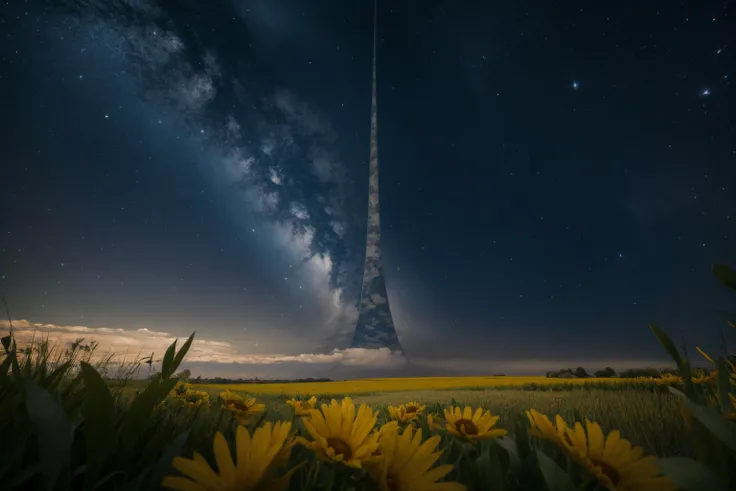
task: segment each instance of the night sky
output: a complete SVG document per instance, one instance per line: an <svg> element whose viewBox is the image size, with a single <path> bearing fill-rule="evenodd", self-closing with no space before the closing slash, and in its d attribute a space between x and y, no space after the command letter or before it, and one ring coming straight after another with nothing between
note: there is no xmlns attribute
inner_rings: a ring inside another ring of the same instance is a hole
<svg viewBox="0 0 736 491"><path fill-rule="evenodd" d="M169 339L198 331L189 364L195 373L267 376L305 374L327 363L349 345L356 320L365 248L370 109L373 5L372 1L224 0L209 1L90 0L75 2L10 1L0 7L0 278L11 316L21 331L35 329L61 340L84 335L118 351L161 350ZM667 2L476 2L383 0L378 7L378 116L383 246L386 281L397 330L407 355L418 363L470 373L536 373L581 364L588 368L662 365L667 358L646 325L654 321L680 340L717 352L732 296L709 272L713 261L736 266L736 10L732 1Z"/></svg>

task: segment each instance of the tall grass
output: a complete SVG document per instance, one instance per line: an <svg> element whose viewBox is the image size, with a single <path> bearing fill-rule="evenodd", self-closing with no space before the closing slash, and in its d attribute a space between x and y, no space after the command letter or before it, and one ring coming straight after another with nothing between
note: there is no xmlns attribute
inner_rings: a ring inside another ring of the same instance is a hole
<svg viewBox="0 0 736 491"><path fill-rule="evenodd" d="M68 347L49 344L48 339L36 339L28 346L18 347L11 328L10 334L1 338L0 373L0 490L116 490L131 491L160 489L163 478L170 473L174 457L197 451L213 463L212 437L219 430L232 445L237 422L220 407L189 407L167 399L179 382L174 375L191 345L194 334L178 349L175 341L164 354L161 370L132 391L128 383L147 361L141 358L114 364L110 353L96 358L97 345L79 340ZM652 386L623 383L598 388L593 385L572 391L488 390L434 390L427 412L440 417L446 407L467 404L489 408L514 435L474 446L463 445L446 432L441 436L442 462L455 465L450 477L478 490L569 491L594 488L596 483L557 452L527 436L528 422L518 414L531 407L550 415L560 414L570 423L587 419L599 421L606 432L615 429L650 452L666 457L658 460L661 471L683 490L728 491L736 488L736 425L728 420L736 415L732 402L736 373L729 357L712 358L716 375L705 383L696 383L690 361L682 355L662 329L651 325L652 332L676 362L679 378L676 384L656 383ZM320 462L304 448L298 447L287 466L303 465L293 476L290 489L342 490L375 489L365 475ZM266 420L294 419L284 403L285 394L258 395L269 407L263 418L250 424L251 430ZM379 410L379 424L387 420L386 404L395 401L400 392L364 394L360 397ZM736 291L736 273L715 268L720 280ZM421 424L426 439L430 429L425 418ZM326 394L319 397L323 402L334 396ZM297 434L306 435L297 423Z"/></svg>

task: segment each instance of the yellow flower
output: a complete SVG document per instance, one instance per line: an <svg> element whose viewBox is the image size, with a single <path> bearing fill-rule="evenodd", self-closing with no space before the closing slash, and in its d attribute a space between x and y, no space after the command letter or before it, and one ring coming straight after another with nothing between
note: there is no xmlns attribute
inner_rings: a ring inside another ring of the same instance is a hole
<svg viewBox="0 0 736 491"><path fill-rule="evenodd" d="M466 406L464 410L456 406L444 410L446 422L445 429L450 433L456 436L469 440L473 440L495 438L506 435L508 431L501 429L492 429L498 420L499 416L492 416L489 410L484 412L482 408L478 408L474 414L470 406Z"/></svg>
<svg viewBox="0 0 736 491"><path fill-rule="evenodd" d="M418 403L419 402L414 401L410 401L404 405L407 413L416 413L420 415L421 415L426 408L426 405Z"/></svg>
<svg viewBox="0 0 736 491"><path fill-rule="evenodd" d="M169 392L169 396L174 397L180 397L185 395L190 389L190 384L183 382L177 382L173 389Z"/></svg>
<svg viewBox="0 0 736 491"><path fill-rule="evenodd" d="M256 403L256 399L246 396L241 396L228 390L226 390L219 395L223 402L224 409L231 412L238 423L243 425L247 425L249 420L252 416L265 410L265 405Z"/></svg>
<svg viewBox="0 0 736 491"><path fill-rule="evenodd" d="M310 415L309 411L315 409L317 399L314 395L310 399L306 400L298 400L294 398L286 401L286 404L292 407L296 416L300 416L305 417Z"/></svg>
<svg viewBox="0 0 736 491"><path fill-rule="evenodd" d="M432 468L442 452L434 452L440 441L440 436L434 436L422 443L422 430L418 429L414 432L414 426L408 426L400 435L398 431L387 431L381 436L380 449L383 458L368 467L368 472L371 477L378 485L381 491L465 491L467 486L454 482L436 482L452 471L453 465L444 465Z"/></svg>
<svg viewBox="0 0 736 491"><path fill-rule="evenodd" d="M210 466L203 456L195 452L192 459L176 457L173 462L173 467L185 476L166 476L161 485L170 489L182 491L253 491L257 490L280 491L287 488L296 466L284 475L276 476L276 457L282 452L291 428L291 422L282 423L277 421L272 427L270 422L255 430L252 436L245 427L239 425L236 431L236 462L233 461L229 447L222 433L217 432L214 439L214 454L219 474Z"/></svg>
<svg viewBox="0 0 736 491"><path fill-rule="evenodd" d="M526 414L531 426L528 432L530 435L546 439L552 441L562 449L569 452L571 440L567 434L569 427L565 421L560 415L556 415L556 420L554 425L546 415L542 414L531 408Z"/></svg>
<svg viewBox="0 0 736 491"><path fill-rule="evenodd" d="M338 462L353 468L362 468L363 461L370 459L373 453L378 447L379 432L373 432L377 418L377 411L373 412L367 405L363 404L359 407L356 414L355 406L350 398L346 397L339 403L333 399L328 407L327 403L321 405L321 410L311 409L309 418L302 420L303 425L312 438L310 441L298 436L298 442L315 452L320 459Z"/></svg>
<svg viewBox="0 0 736 491"><path fill-rule="evenodd" d="M399 406L388 406L387 409L391 418L396 421L403 423L407 423L418 419L421 413L420 413L415 410L413 412L409 412L404 404Z"/></svg>
<svg viewBox="0 0 736 491"><path fill-rule="evenodd" d="M377 440L378 446L372 453L370 458L371 462L375 461L383 455L381 450L380 443L382 439L385 434L394 432L399 430L399 426L397 421L391 421L382 425L379 429L375 429L372 433L377 434Z"/></svg>
<svg viewBox="0 0 736 491"><path fill-rule="evenodd" d="M642 447L632 446L628 440L621 438L619 430L614 430L605 437L599 424L586 420L587 435L581 423L577 422L573 429L567 429L567 434L570 440L571 456L590 472L597 480L600 486L610 491L675 491L676 487L673 482L661 475L654 456L644 456L644 451Z"/></svg>
<svg viewBox="0 0 736 491"><path fill-rule="evenodd" d="M208 393L203 391L190 390L183 395L176 398L179 399L188 407L194 409L200 407L204 407L209 406L210 401Z"/></svg>
<svg viewBox="0 0 736 491"><path fill-rule="evenodd" d="M436 431L444 430L444 424L440 423L441 422L435 421L435 416L431 413L427 415L427 424L430 429Z"/></svg>

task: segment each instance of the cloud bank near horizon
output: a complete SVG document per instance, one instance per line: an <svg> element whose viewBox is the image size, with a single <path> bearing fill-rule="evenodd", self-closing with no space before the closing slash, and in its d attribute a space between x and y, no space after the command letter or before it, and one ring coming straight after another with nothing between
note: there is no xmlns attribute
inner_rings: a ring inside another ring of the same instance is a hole
<svg viewBox="0 0 736 491"><path fill-rule="evenodd" d="M344 368L361 369L380 369L400 371L407 361L404 357L385 348L379 349L350 348L323 353L271 354L242 354L228 341L196 338L196 336L181 368L189 368L195 376L237 378L300 378L329 376L331 369L337 365ZM82 337L87 342L98 342L96 357L113 355L113 362L125 360L129 362L153 354L155 367L165 351L177 338L169 333L144 329L128 330L120 328L46 324L34 323L24 319L11 321L16 339L20 347L26 346L35 340L46 339L61 350ZM422 367L428 375L490 375L502 373L506 375L543 375L547 371L567 367L584 366L589 372L609 365L617 370L636 367L654 366L661 367L671 365L663 360L499 360L495 361L463 359L412 359L413 363ZM0 321L0 329L7 331L10 326L9 321ZM179 338L179 345L184 342L184 338Z"/></svg>

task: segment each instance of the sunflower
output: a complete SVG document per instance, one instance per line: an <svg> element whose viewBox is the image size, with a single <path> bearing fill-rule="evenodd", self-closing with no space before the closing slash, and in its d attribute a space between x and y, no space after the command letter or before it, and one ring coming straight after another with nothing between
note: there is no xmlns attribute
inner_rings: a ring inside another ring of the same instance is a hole
<svg viewBox="0 0 736 491"><path fill-rule="evenodd" d="M431 413L427 415L427 425L431 430L436 431L440 431L445 429L444 425L440 422L439 421L435 421L435 415Z"/></svg>
<svg viewBox="0 0 736 491"><path fill-rule="evenodd" d="M383 457L373 465L368 466L368 473L378 485L381 491L465 491L467 486L454 482L436 482L453 470L453 465L443 465L431 469L442 452L435 450L440 442L440 436L434 436L422 443L422 430L418 428L414 434L414 426L408 426L400 435L398 431L388 431L383 434L380 441L380 450Z"/></svg>
<svg viewBox="0 0 736 491"><path fill-rule="evenodd" d="M401 423L408 423L417 420L420 416L421 413L416 411L416 408L414 411L410 412L404 404L399 406L388 406L387 410L392 420L397 421Z"/></svg>
<svg viewBox="0 0 736 491"><path fill-rule="evenodd" d="M529 434L538 437L554 442L560 448L568 452L571 450L570 446L571 442L570 438L567 434L569 427L565 421L560 415L556 415L555 424L552 423L547 416L533 409L525 412L530 424Z"/></svg>
<svg viewBox="0 0 736 491"><path fill-rule="evenodd" d="M174 397L183 397L186 393L190 391L190 384L183 382L177 382L173 389L169 392L169 396Z"/></svg>
<svg viewBox="0 0 736 491"><path fill-rule="evenodd" d="M421 415L426 408L426 405L418 403L419 402L413 401L409 401L404 405L407 413L416 413L420 415Z"/></svg>
<svg viewBox="0 0 736 491"><path fill-rule="evenodd" d="M398 431L399 427L398 422L393 420L384 424L379 428L373 430L373 433L378 435L377 436L378 447L372 452L370 459L372 461L374 461L382 456L382 452L381 448L380 443L384 435L393 432Z"/></svg>
<svg viewBox="0 0 736 491"><path fill-rule="evenodd" d="M295 416L299 416L306 417L310 415L309 411L315 408L317 402L317 398L313 395L310 399L306 400L298 400L295 398L286 401L286 404L293 408Z"/></svg>
<svg viewBox="0 0 736 491"><path fill-rule="evenodd" d="M571 456L594 476L601 487L610 491L675 491L676 487L674 483L665 477L661 476L654 456L644 456L644 451L642 447L632 446L628 440L621 438L619 430L611 431L606 438L599 424L586 420L587 435L581 423L577 422L574 428L568 428L566 432L570 440Z"/></svg>
<svg viewBox="0 0 736 491"><path fill-rule="evenodd" d="M444 410L446 422L445 428L449 433L467 440L473 440L495 438L506 435L508 431L501 429L492 429L498 420L499 416L492 416L489 410L484 412L482 408L478 408L474 414L470 406L466 406L464 410L456 406Z"/></svg>
<svg viewBox="0 0 736 491"><path fill-rule="evenodd" d="M229 447L222 433L217 432L214 439L214 453L219 474L211 467L201 454L195 452L192 459L177 457L173 460L173 467L185 476L166 476L161 485L170 489L182 491L244 491L267 490L281 491L286 489L296 466L283 475L277 477L276 472L278 465L277 457L282 453L291 428L291 422L277 422L272 426L270 422L255 430L252 436L245 427L239 425L236 431L236 462L233 461Z"/></svg>
<svg viewBox="0 0 736 491"><path fill-rule="evenodd" d="M210 403L209 397L209 393L202 391L190 390L182 395L176 397L183 402L185 406L191 409L195 409L201 407L208 407Z"/></svg>
<svg viewBox="0 0 736 491"><path fill-rule="evenodd" d="M265 405L256 403L256 399L246 396L242 396L232 392L229 389L219 394L219 396L222 400L224 409L231 412L238 423L242 425L247 425L249 420L252 416L265 410Z"/></svg>
<svg viewBox="0 0 736 491"><path fill-rule="evenodd" d="M302 421L305 428L312 438L311 442L302 437L298 437L298 442L316 453L320 459L338 462L353 468L362 468L363 461L371 459L373 452L377 449L380 432L373 432L377 418L377 411L373 412L367 405L361 404L356 413L355 405L350 398L346 397L339 403L333 399L328 407L327 403L321 405L321 410L316 409L310 410L310 416Z"/></svg>

